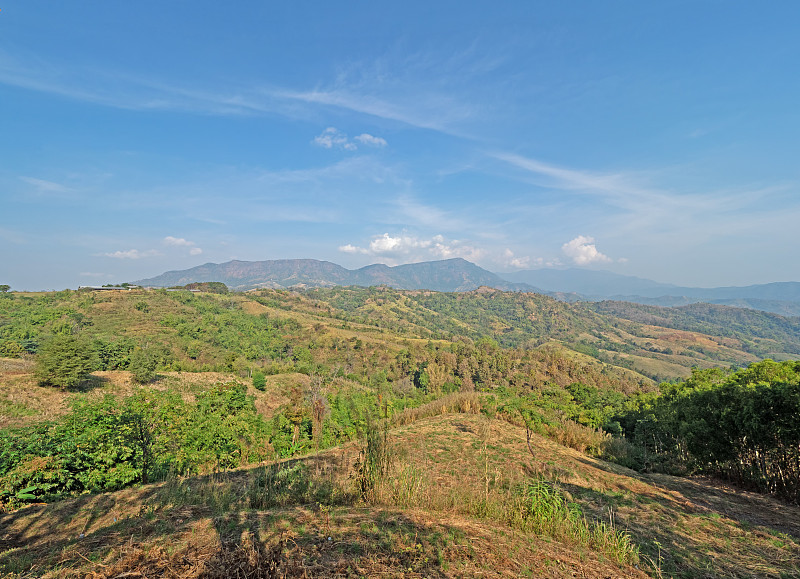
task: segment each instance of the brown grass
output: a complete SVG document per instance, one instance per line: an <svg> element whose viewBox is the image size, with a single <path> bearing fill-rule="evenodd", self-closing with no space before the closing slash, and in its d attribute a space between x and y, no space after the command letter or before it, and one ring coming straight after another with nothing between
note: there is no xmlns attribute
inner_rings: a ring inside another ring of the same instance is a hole
<svg viewBox="0 0 800 579"><path fill-rule="evenodd" d="M642 553L642 565L653 576L706 577L798 576L800 572L800 509L707 480L640 474L586 455L539 436L533 436L534 458L527 451L524 429L476 414L448 414L401 425L390 433L395 458L388 483L381 486L373 507L353 503L352 467L358 448L350 445L284 464L305 464L320 489L328 483L344 492L329 500L308 495L296 502L258 510L251 508L252 490L263 467L79 498L0 515L0 571L47 577L74 576L105 577L211 577L238 576L337 577L361 576L450 577L602 577L643 576L639 570L610 562L601 545L586 547L567 536L537 535L504 518L515 509L507 500L517 486L541 477L581 506L589 520L612 521L617 530L627 530ZM256 575L271 566L279 575Z"/></svg>

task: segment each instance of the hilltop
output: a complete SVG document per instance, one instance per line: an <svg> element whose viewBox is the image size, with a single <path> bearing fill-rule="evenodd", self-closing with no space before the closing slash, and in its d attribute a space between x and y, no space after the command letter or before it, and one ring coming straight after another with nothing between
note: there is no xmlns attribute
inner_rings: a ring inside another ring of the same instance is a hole
<svg viewBox="0 0 800 579"><path fill-rule="evenodd" d="M524 429L468 412L424 419L389 431L390 468L366 503L352 477L360 448L351 445L333 449L303 459L80 498L0 516L0 562L7 571L32 569L37 577L91 574L95 577L142 576L225 576L232 566L253 574L256 564L295 577L403 576L408 577L515 577L774 576L793 576L800 560L800 510L765 497L737 491L707 480L635 473L536 436L532 440L533 457L526 447ZM562 504L582 509L595 538L577 531L583 523L549 519L544 508L560 509ZM538 499L519 494L531 480L547 481L535 486Z"/></svg>

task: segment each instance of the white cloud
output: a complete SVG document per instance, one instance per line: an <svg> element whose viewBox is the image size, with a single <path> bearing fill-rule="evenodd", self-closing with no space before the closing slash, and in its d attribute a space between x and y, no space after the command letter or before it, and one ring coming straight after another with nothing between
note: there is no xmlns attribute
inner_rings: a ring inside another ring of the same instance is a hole
<svg viewBox="0 0 800 579"><path fill-rule="evenodd" d="M613 261L609 257L598 251L594 242L594 238L580 235L562 246L562 252L568 257L577 265L588 265L594 263L601 263Z"/></svg>
<svg viewBox="0 0 800 579"><path fill-rule="evenodd" d="M393 237L388 232L381 235L374 236L366 248L356 246L349 244L339 247L338 250L346 253L359 253L367 255L383 256L390 255L400 255L407 254L416 249L430 248L434 240L423 240L413 236L401 235Z"/></svg>
<svg viewBox="0 0 800 579"><path fill-rule="evenodd" d="M355 144L349 142L347 135L334 127L328 127L318 136L314 138L313 142L317 145L327 149L338 148L342 148L348 150L354 150L357 148Z"/></svg>
<svg viewBox="0 0 800 579"><path fill-rule="evenodd" d="M466 242L458 240L447 240L441 235L436 235L430 238L420 238L412 235L402 234L394 236L387 233L373 237L366 248L349 244L338 247L339 251L346 253L356 253L387 258L392 262L422 260L434 258L445 259L460 257L472 261L478 260L487 255L485 251Z"/></svg>
<svg viewBox="0 0 800 579"><path fill-rule="evenodd" d="M528 256L516 256L512 250L507 247L503 253L502 265L509 266L518 269L525 269L531 267L531 258Z"/></svg>
<svg viewBox="0 0 800 579"><path fill-rule="evenodd" d="M381 148L387 146L387 142L385 139L378 137L365 133L354 137L354 139L365 145Z"/></svg>
<svg viewBox="0 0 800 579"><path fill-rule="evenodd" d="M349 151L354 151L358 148L357 144L350 140L347 134L334 127L328 127L318 136L314 138L313 143L326 149L330 149L337 148ZM380 148L384 147L388 144L385 139L365 133L363 133L353 138L363 145Z"/></svg>
<svg viewBox="0 0 800 579"><path fill-rule="evenodd" d="M377 254L408 253L410 250L430 247L432 240L422 240L412 236L406 236L392 237L387 232L382 235L374 237L369 246L369 252L373 254Z"/></svg>
<svg viewBox="0 0 800 579"><path fill-rule="evenodd" d="M195 242L187 240L184 238L178 238L171 236L167 236L162 240L165 245L176 247L185 247L189 248L189 254L193 256L202 254L203 250L201 248L197 247Z"/></svg>
<svg viewBox="0 0 800 579"><path fill-rule="evenodd" d="M166 245L184 247L191 247L195 245L195 243L187 240L183 238L178 238L170 236L166 236L163 240Z"/></svg>
<svg viewBox="0 0 800 579"><path fill-rule="evenodd" d="M135 249L131 249L129 250L112 252L99 254L103 256L118 259L140 259L155 256L160 254L155 250L150 250L142 251Z"/></svg>

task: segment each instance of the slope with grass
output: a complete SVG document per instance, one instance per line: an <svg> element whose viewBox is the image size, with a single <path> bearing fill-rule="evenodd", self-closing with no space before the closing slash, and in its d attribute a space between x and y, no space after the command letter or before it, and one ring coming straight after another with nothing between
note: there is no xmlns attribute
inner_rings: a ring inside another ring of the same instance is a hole
<svg viewBox="0 0 800 579"><path fill-rule="evenodd" d="M388 467L367 496L359 482L359 466L364 463L363 446L350 444L304 458L226 473L191 478L27 508L0 517L0 570L13 576L144 576L225 577L238 568L241 576L273 576L538 577L713 577L796 576L800 571L800 510L768 498L737 491L707 480L640 474L586 455L534 435L528 448L524 429L477 413L460 413L421 419L387 431Z"/></svg>

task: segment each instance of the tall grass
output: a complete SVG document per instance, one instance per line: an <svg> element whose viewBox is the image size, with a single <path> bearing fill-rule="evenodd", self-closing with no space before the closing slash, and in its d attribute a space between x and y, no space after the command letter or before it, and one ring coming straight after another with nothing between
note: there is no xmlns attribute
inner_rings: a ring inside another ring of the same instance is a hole
<svg viewBox="0 0 800 579"><path fill-rule="evenodd" d="M407 425L426 418L451 413L471 413L475 414L481 412L483 395L475 392L456 392L447 395L418 407L406 409L394 416L392 420L394 425Z"/></svg>
<svg viewBox="0 0 800 579"><path fill-rule="evenodd" d="M566 544L592 549L621 564L635 564L639 562L639 549L632 543L628 532L614 528L613 519L608 522L588 520L578 505L569 501L556 485L541 480L515 479L497 470L486 473L485 480L466 477L453 486L442 485L430 479L421 465L397 461L385 476L376 481L370 495L371 504L406 508L410 507L492 521L542 536L550 537Z"/></svg>

